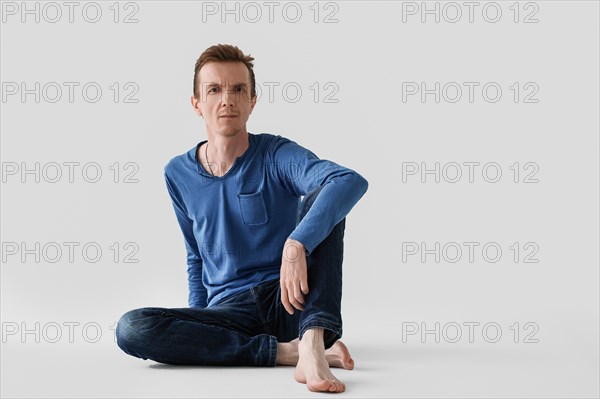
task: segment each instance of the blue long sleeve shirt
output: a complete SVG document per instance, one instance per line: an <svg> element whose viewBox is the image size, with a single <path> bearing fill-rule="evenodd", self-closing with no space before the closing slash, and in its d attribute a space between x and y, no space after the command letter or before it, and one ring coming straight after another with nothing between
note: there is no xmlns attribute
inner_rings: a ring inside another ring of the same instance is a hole
<svg viewBox="0 0 600 399"><path fill-rule="evenodd" d="M197 150L206 140L199 143L188 151L170 160L164 169L166 183L186 245L189 294L189 307L210 307L227 297L248 289L262 282L279 277L284 243L289 237L302 243L309 254L327 237L335 225L345 217L367 190L368 182L356 172L330 161L320 159L311 151L280 135L249 133L249 147L223 176L211 176L197 160ZM297 225L300 198L318 187L323 187L309 211Z"/></svg>

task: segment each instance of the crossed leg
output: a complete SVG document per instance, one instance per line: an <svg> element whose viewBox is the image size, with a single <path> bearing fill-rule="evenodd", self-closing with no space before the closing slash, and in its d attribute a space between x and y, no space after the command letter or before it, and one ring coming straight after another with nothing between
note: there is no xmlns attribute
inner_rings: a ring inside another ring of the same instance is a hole
<svg viewBox="0 0 600 399"><path fill-rule="evenodd" d="M345 223L344 219L334 227L330 234L307 258L309 293L306 298L304 309L299 316L283 321L285 312L277 290L276 300L264 301L272 305L265 318L276 322L270 329L278 335L284 334L290 338L282 339L264 331L264 318L258 314L255 292L250 290L226 300L214 307L205 309L185 308L172 309L160 308L143 308L128 312L122 317L117 328L118 345L128 354L145 359L149 358L162 363L179 364L232 365L272 366L276 364L296 365L295 378L298 382L305 383L310 391L343 392L346 386L332 374L330 367L354 368L354 362L346 346L340 340L342 333L341 309L343 238ZM303 213L307 211L317 194L312 194L304 204ZM290 342L286 342L292 337L300 337Z"/></svg>

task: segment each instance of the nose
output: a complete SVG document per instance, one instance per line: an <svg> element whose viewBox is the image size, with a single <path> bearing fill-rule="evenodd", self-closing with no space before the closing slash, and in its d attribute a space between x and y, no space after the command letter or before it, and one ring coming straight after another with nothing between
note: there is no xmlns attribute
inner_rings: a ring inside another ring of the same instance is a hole
<svg viewBox="0 0 600 399"><path fill-rule="evenodd" d="M221 101L222 107L233 106L234 106L237 101L238 101L238 94L240 94L234 91L236 90L223 90L222 92Z"/></svg>

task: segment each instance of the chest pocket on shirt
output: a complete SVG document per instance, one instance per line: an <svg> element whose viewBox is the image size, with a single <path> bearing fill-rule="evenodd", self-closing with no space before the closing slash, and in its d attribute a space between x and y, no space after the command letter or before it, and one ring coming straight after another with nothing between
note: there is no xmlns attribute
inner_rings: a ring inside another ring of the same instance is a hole
<svg viewBox="0 0 600 399"><path fill-rule="evenodd" d="M248 226L265 224L268 220L268 216L263 196L263 191L258 191L260 192L249 194L237 194L239 202L240 211L243 222Z"/></svg>

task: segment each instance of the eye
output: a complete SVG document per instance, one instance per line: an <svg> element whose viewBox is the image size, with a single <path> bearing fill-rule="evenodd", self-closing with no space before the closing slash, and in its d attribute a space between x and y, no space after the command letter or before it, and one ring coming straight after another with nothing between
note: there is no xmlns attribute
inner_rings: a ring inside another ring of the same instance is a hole
<svg viewBox="0 0 600 399"><path fill-rule="evenodd" d="M211 88L207 91L210 93L214 91L212 90L218 90L218 88L214 87Z"/></svg>
<svg viewBox="0 0 600 399"><path fill-rule="evenodd" d="M236 87L236 88L238 92L242 92L243 91L243 87L240 86Z"/></svg>

